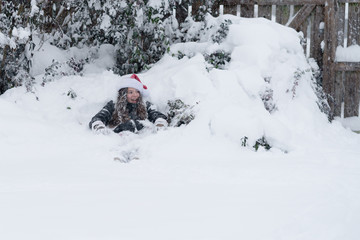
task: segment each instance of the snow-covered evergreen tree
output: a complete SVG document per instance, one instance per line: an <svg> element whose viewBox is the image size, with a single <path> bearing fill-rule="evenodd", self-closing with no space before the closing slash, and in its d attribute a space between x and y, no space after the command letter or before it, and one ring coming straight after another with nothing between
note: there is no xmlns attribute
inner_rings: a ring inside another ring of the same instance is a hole
<svg viewBox="0 0 360 240"><path fill-rule="evenodd" d="M34 44L32 41L32 35L34 16L36 11L29 2L7 1L0 1L0 29L1 33L0 38L0 93L2 93L11 87L18 86L24 83L30 92L33 78L30 74L31 65L32 51L34 48Z"/></svg>
<svg viewBox="0 0 360 240"><path fill-rule="evenodd" d="M31 64L32 52L35 46L32 40L35 35L43 41L47 41L59 48L66 49L73 47L85 47L98 48L103 44L110 44L116 47L116 63L113 71L121 75L131 73L137 73L147 69L159 60L169 50L169 46L173 43L183 41L215 41L219 42L225 37L228 23L224 23L222 28L218 31L214 28L213 18L209 17L215 1L203 1L196 10L193 17L188 17L188 6L194 4L192 0L95 0L77 1L73 0L55 1L38 1L32 0L25 3L21 1L1 1L0 16L0 28L1 32L0 39L0 92L17 85L26 84L31 91ZM179 25L177 18L181 21L187 17L186 22ZM213 65L218 68L218 62ZM172 11L176 10L176 17ZM82 61L80 58L75 61ZM208 58L213 62L213 58ZM63 65L67 63L58 63Z"/></svg>
<svg viewBox="0 0 360 240"><path fill-rule="evenodd" d="M152 64L157 62L169 48L170 44L178 39L179 33L176 29L178 25L176 20L173 16L171 6L167 0L163 0L159 1L144 1L137 5L133 4L128 5L129 12L124 17L128 20L127 25L132 27L123 30L128 30L126 38L122 39L124 41L119 41L117 45L117 62L115 71L122 75L135 72L136 73L148 68Z"/></svg>

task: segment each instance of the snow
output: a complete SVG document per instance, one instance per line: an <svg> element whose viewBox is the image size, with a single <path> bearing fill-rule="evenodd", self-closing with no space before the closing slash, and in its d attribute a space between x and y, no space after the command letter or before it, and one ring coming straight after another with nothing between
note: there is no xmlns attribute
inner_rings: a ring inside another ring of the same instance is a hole
<svg viewBox="0 0 360 240"><path fill-rule="evenodd" d="M6 36L2 33L0 31L0 46L7 44L8 40Z"/></svg>
<svg viewBox="0 0 360 240"><path fill-rule="evenodd" d="M104 14L100 27L100 29L105 30L103 31L107 31L111 26L111 19L109 15Z"/></svg>
<svg viewBox="0 0 360 240"><path fill-rule="evenodd" d="M30 15L31 17L35 15L34 14L39 12L39 9L36 4L37 4L37 1L35 0L31 0L31 11Z"/></svg>
<svg viewBox="0 0 360 240"><path fill-rule="evenodd" d="M159 6L160 8L163 3L164 5L166 10L169 6L169 2L167 1L151 0L147 2L147 6L151 7L155 9L159 8Z"/></svg>
<svg viewBox="0 0 360 240"><path fill-rule="evenodd" d="M360 46L358 45L352 45L350 46L345 48L341 46L338 46L336 50L336 59L334 59L338 62L359 62L360 60Z"/></svg>
<svg viewBox="0 0 360 240"><path fill-rule="evenodd" d="M105 69L111 68L114 64L115 46L108 44L104 44L99 47L99 49L84 47L83 49L79 49L74 47L71 48L67 51L62 50L52 45L48 42L43 42L39 39L35 37L34 41L37 46L42 46L39 48L35 48L33 59L34 63L32 70L32 74L35 76L40 75L44 73L46 68L54 61L61 63L65 63L68 59L73 58L77 60L86 59L87 57L91 58L92 56L95 57L94 61L84 66L87 73L97 73L101 72Z"/></svg>
<svg viewBox="0 0 360 240"><path fill-rule="evenodd" d="M263 19L234 18L227 39L219 45L206 42L173 45L171 50L193 53L192 57L178 58L167 55L146 72L138 75L150 91L150 99L163 113L168 110L167 101L180 98L187 104L194 106L195 118L189 125L152 132L148 131L139 134L107 135L94 135L88 128L89 119L108 101L115 98L119 77L106 69L112 64L113 47L106 45L96 52L97 60L86 65L83 76L65 76L41 87L43 69L56 59L63 61L69 58L89 55L90 49L61 51L45 43L35 53L34 70L37 74L34 93L26 92L25 87L12 88L0 96L0 143L1 149L0 172L0 237L7 240L30 239L216 239L327 239L358 239L360 215L360 164L358 160L360 137L348 128L344 128L338 119L330 123L317 107L310 66L305 57L296 32L291 29ZM207 71L208 64L202 55L217 49L230 50L232 59L225 70L213 69ZM277 110L271 113L266 110L260 96L267 89L271 89ZM112 159L123 151L138 151L140 159L123 164ZM251 146L264 135L273 147L268 151L262 148L256 152ZM248 137L248 146L243 148L241 138ZM78 95L74 99L68 96L70 89ZM293 78L299 72L298 82Z"/></svg>
<svg viewBox="0 0 360 240"><path fill-rule="evenodd" d="M337 118L337 122L338 121L346 128L350 129L354 131L360 131L360 118L358 117L350 117L346 118Z"/></svg>
<svg viewBox="0 0 360 240"><path fill-rule="evenodd" d="M27 40L31 33L30 34L30 29L28 28L19 27L19 28L14 27L12 30L12 35L15 37L19 38L19 40Z"/></svg>

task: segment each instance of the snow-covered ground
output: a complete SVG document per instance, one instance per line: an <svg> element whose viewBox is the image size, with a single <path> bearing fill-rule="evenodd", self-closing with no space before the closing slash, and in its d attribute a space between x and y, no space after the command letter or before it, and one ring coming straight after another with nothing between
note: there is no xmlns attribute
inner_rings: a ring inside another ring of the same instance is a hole
<svg viewBox="0 0 360 240"><path fill-rule="evenodd" d="M104 69L111 65L111 46L104 46L97 61L86 65L83 76L67 76L41 86L42 71L55 58L59 61L87 53L79 51L62 52L46 44L37 52L34 70L38 75L34 93L26 92L24 87L9 90L0 97L0 143L1 149L0 172L0 239L8 240L155 239L217 239L284 239L324 240L337 239L358 239L360 218L360 136L343 127L338 119L330 123L317 106L311 67L305 58L297 32L264 19L247 19L231 17L233 22L226 40L220 44L213 44L205 39L200 43L179 44L172 46L172 52L182 51L192 56L179 59L168 54L148 71L138 75L151 91L150 100L163 112L168 112L167 101L179 98L191 106L196 117L189 125L157 131L122 135L95 135L88 129L88 121L109 100L115 98L119 77ZM231 52L231 61L224 70L213 69L208 72L209 66L201 53L210 53L218 49ZM137 151L140 159L124 164L112 159L124 151ZM257 152L253 148L255 141L264 136L272 147L268 152L261 147ZM262 98L267 94L271 97L267 103L274 108L271 114L266 110ZM242 146L242 138L248 137L247 146ZM69 96L69 91L77 94L74 99ZM353 127L358 119L352 118Z"/></svg>

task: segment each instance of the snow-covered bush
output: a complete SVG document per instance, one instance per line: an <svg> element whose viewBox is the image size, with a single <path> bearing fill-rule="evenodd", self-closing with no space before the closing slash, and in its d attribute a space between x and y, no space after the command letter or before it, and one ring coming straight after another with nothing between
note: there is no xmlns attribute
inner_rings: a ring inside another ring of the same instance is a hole
<svg viewBox="0 0 360 240"><path fill-rule="evenodd" d="M33 21L35 20L31 6L29 2L22 2L18 3L15 1L2 1L0 9L0 94L4 92L8 89L26 83L28 90L31 90L31 84L34 78L30 75L32 52L34 49L34 44L32 40Z"/></svg>
<svg viewBox="0 0 360 240"><path fill-rule="evenodd" d="M202 43L202 46L211 45L213 43L217 44L217 47L210 47L209 49L205 47L195 48L191 47L185 50L174 47L170 50L170 54L174 57L181 59L186 56L190 58L194 57L199 51L204 57L204 58L208 64L207 69L209 71L214 68L219 69L226 69L228 64L231 60L231 53L227 48L226 50L221 48L220 45L226 38L229 31L229 27L232 23L232 20L220 17L219 18L215 18L206 12L204 16L203 21L195 21L193 17L187 17L185 21L181 26L181 30L183 35L182 40L184 42Z"/></svg>
<svg viewBox="0 0 360 240"><path fill-rule="evenodd" d="M260 92L260 96L264 104L265 109L269 112L271 113L277 110L276 104L274 102L273 95L274 93L273 88L272 90L270 86L267 86L263 92ZM265 79L265 81L270 82L270 79Z"/></svg>
<svg viewBox="0 0 360 240"><path fill-rule="evenodd" d="M271 148L270 144L268 142L264 136L260 138L255 142L255 143L253 147L256 150L254 151L258 151L259 148L262 147L266 150L270 150Z"/></svg>
<svg viewBox="0 0 360 240"><path fill-rule="evenodd" d="M312 86L317 97L317 104L320 110L328 116L328 121L332 121L334 117L328 102L328 98L329 99L333 98L330 95L325 93L322 86L322 75L320 69L318 65L314 59L310 58L309 61L309 65L311 66L312 76Z"/></svg>
<svg viewBox="0 0 360 240"><path fill-rule="evenodd" d="M210 15L214 1L205 1L192 16L188 18L180 27L177 20L173 15L173 9L177 9L177 15L182 16L187 12L187 7L193 1L183 0L167 0L121 1L103 0L97 1L91 0L82 2L71 0L63 1L33 1L16 5L15 1L3 2L0 15L1 21L0 29L2 33L0 51L2 63L1 72L2 79L1 83L1 93L11 87L21 85L16 79L21 79L25 76L15 78L17 71L16 66L21 66L30 78L24 81L31 83L31 60L35 46L32 37L36 35L36 39L41 39L39 47L46 41L60 49L67 50L73 47L81 48L88 47L99 47L104 44L110 44L116 47L115 65L113 71L120 75L131 73L138 73L149 68L161 59L165 53L169 52L170 45L174 43L192 41L212 41L220 44L226 37L231 21L227 19L216 19ZM228 54L221 51L204 53L208 62L216 68L222 68L229 60ZM51 81L50 77L61 73L54 73L57 63L53 64L46 69L44 82ZM28 34L17 40L12 33L12 29L25 29Z"/></svg>
<svg viewBox="0 0 360 240"><path fill-rule="evenodd" d="M66 95L70 97L72 99L76 99L77 97L77 96L76 92L72 89L70 89L67 93Z"/></svg>
<svg viewBox="0 0 360 240"><path fill-rule="evenodd" d="M229 25L233 24L232 23L231 20L227 19L225 19L224 22L221 23L219 28L214 35L211 36L213 42L217 43L221 43L226 38L229 31Z"/></svg>
<svg viewBox="0 0 360 240"><path fill-rule="evenodd" d="M132 27L127 30L127 35L121 42L117 43L117 54L116 65L114 71L121 75L134 72L137 73L143 70L148 69L150 65L155 63L168 51L170 44L178 38L179 33L177 30L177 21L172 15L172 10L169 6L168 1L163 0L159 2L153 1L148 1L145 5L134 6L130 12L131 16L124 16L127 20L131 19L131 22L126 25Z"/></svg>
<svg viewBox="0 0 360 240"><path fill-rule="evenodd" d="M196 21L200 22L205 21L205 19L208 14L212 14L212 8L214 4L215 1L202 1L201 4L196 12L194 11L192 14L192 18Z"/></svg>
<svg viewBox="0 0 360 240"><path fill-rule="evenodd" d="M300 81L304 81L302 80L309 77L305 76L310 74L311 84L312 87L315 94L316 94L317 100L316 102L321 112L325 113L328 117L328 118L330 122L333 118L330 107L327 100L329 98L327 94L323 91L321 84L321 80L318 79L321 77L318 66L314 60L310 59L309 64L310 67L306 69L298 69L294 73L294 79L293 83L292 88L287 90L287 92L291 92L293 97L293 99L296 95L297 88L299 84Z"/></svg>
<svg viewBox="0 0 360 240"><path fill-rule="evenodd" d="M231 58L231 53L226 52L223 50L219 50L215 52L210 54L204 54L205 60L215 68L222 69L224 69L226 65L230 62Z"/></svg>
<svg viewBox="0 0 360 240"><path fill-rule="evenodd" d="M168 104L169 109L167 115L170 122L170 126L173 126L178 127L184 124L186 125L190 123L195 117L195 115L193 111L193 106L186 104L181 100L180 99L177 99L173 100L169 100L167 104Z"/></svg>
<svg viewBox="0 0 360 240"><path fill-rule="evenodd" d="M271 149L271 145L268 142L264 136L262 136L262 137L256 140L254 145L251 147L256 151L258 151L260 147L262 147L266 150L270 150ZM245 136L240 139L240 143L242 147L249 147L249 138L246 136Z"/></svg>
<svg viewBox="0 0 360 240"><path fill-rule="evenodd" d="M219 43L223 42L227 35L229 31L229 27L232 23L231 19L227 19L222 17L215 18L208 13L202 19L202 21L195 21L195 17L187 17L185 21L181 25L180 29L182 33L182 42L207 42L211 41L215 43Z"/></svg>
<svg viewBox="0 0 360 240"><path fill-rule="evenodd" d="M70 58L70 60L61 63L57 61L53 60L53 62L50 66L45 69L45 73L42 79L42 86L44 86L47 82L51 82L56 80L64 76L79 75L81 76L86 60L83 59L77 60L73 58Z"/></svg>

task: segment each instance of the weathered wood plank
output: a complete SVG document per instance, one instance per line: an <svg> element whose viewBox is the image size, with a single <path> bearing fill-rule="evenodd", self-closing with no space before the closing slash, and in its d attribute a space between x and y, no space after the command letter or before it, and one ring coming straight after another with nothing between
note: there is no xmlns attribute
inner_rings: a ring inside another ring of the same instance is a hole
<svg viewBox="0 0 360 240"><path fill-rule="evenodd" d="M301 31L304 33L304 46L303 44L304 51L304 55L305 53L306 57L310 57L310 51L308 54L308 46L309 48L312 44L311 33L311 29L309 29L307 28L311 27L311 23L313 19L313 14L311 14L303 23L299 29ZM310 30L310 32L308 31Z"/></svg>
<svg viewBox="0 0 360 240"><path fill-rule="evenodd" d="M237 11L237 5L231 5L225 4L224 7L224 14L228 14L235 15L236 17Z"/></svg>
<svg viewBox="0 0 360 240"><path fill-rule="evenodd" d="M360 0L338 0L338 3L360 3Z"/></svg>
<svg viewBox="0 0 360 240"><path fill-rule="evenodd" d="M314 14L314 18L312 24L312 33L311 40L312 38L311 51L310 56L315 59L318 64L318 65L322 67L322 61L323 63L322 54L321 43L324 38L324 31L322 22L324 21L324 10L323 6L318 5L315 9Z"/></svg>
<svg viewBox="0 0 360 240"><path fill-rule="evenodd" d="M261 17L271 20L272 6L270 5L260 5L258 8L258 17Z"/></svg>
<svg viewBox="0 0 360 240"><path fill-rule="evenodd" d="M336 36L335 15L335 0L326 0L327 4L325 6L325 14L324 19L325 23L324 34L324 44L325 42L324 51L324 62L333 64L335 60L336 42Z"/></svg>
<svg viewBox="0 0 360 240"><path fill-rule="evenodd" d="M254 17L254 5L250 5L250 4L248 5L242 5L241 8L241 16L243 17L250 18Z"/></svg>
<svg viewBox="0 0 360 240"><path fill-rule="evenodd" d="M296 15L289 24L288 26L295 29L295 30L299 30L299 28L308 17L316 6L315 4L310 4L312 5L305 5L298 11Z"/></svg>
<svg viewBox="0 0 360 240"><path fill-rule="evenodd" d="M290 5L281 5L276 7L276 22L280 23L278 24L286 25L288 23L290 15Z"/></svg>
<svg viewBox="0 0 360 240"><path fill-rule="evenodd" d="M334 115L338 116L341 107L341 103L339 98L335 97L335 89L339 86L335 86L335 77L334 64L335 60L336 40L335 15L335 0L326 0L324 11L325 14L324 19L325 24L324 35L324 42L323 65L323 88L326 93L334 97L328 99L331 108Z"/></svg>
<svg viewBox="0 0 360 240"><path fill-rule="evenodd" d="M337 39L337 46L344 46L344 34L345 24L345 4L338 4L337 7L337 9L335 13L335 23Z"/></svg>
<svg viewBox="0 0 360 240"><path fill-rule="evenodd" d="M359 114L360 89L360 72L345 72L345 80L344 78L345 83L344 104L344 117L349 117L358 116Z"/></svg>
<svg viewBox="0 0 360 240"><path fill-rule="evenodd" d="M330 99L329 103L331 106L333 113L334 116L341 116L341 106L343 101L344 103L345 87L344 82L345 76L345 72L334 72L333 79L333 85L334 87L331 100Z"/></svg>
<svg viewBox="0 0 360 240"><path fill-rule="evenodd" d="M349 4L349 18L348 22L349 26L348 31L348 43L347 41L348 46L355 45L357 44L360 45L360 5L359 3L355 3L353 4Z"/></svg>
<svg viewBox="0 0 360 240"><path fill-rule="evenodd" d="M360 71L360 62L337 62L333 65L335 66L335 70L338 71Z"/></svg>
<svg viewBox="0 0 360 240"><path fill-rule="evenodd" d="M211 12L214 17L219 16L219 9L220 5L228 4L227 3L227 1L225 0L226 1L222 0L215 0L212 6L212 8Z"/></svg>

